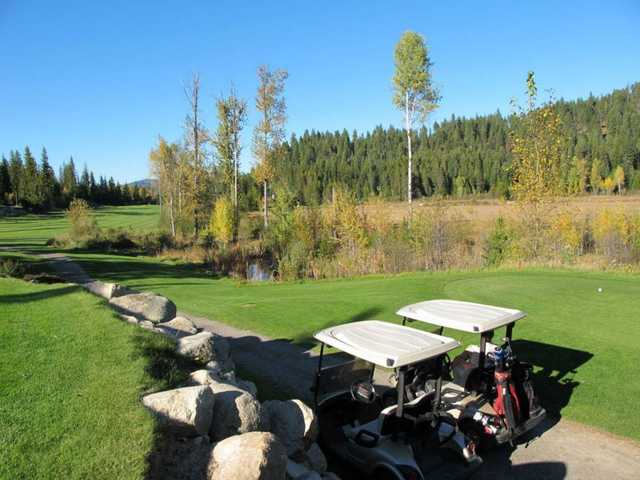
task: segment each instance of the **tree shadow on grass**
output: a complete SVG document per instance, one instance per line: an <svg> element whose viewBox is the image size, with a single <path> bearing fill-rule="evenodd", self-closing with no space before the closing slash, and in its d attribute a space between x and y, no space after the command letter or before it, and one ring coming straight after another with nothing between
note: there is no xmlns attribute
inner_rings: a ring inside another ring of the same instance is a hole
<svg viewBox="0 0 640 480"><path fill-rule="evenodd" d="M203 478L210 454L209 442L182 435L174 428L168 429L161 420L156 417L154 427L153 444L147 456L147 466L146 479L161 480L199 480ZM177 354L174 341L162 335L137 330L132 337L134 348L132 359L144 358L148 381L141 385L140 392L141 397L149 393L177 388L184 385L189 373L202 367L196 363Z"/></svg>
<svg viewBox="0 0 640 480"><path fill-rule="evenodd" d="M81 287L74 285L64 287L48 289L41 291L18 294L12 294L0 295L0 304L19 303L27 303L36 301L49 299L55 297L66 295L78 291Z"/></svg>

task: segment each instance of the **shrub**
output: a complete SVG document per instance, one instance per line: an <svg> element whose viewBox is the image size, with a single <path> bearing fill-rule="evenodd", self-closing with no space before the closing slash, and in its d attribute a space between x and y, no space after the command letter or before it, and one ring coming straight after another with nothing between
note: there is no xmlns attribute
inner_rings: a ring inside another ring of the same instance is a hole
<svg viewBox="0 0 640 480"><path fill-rule="evenodd" d="M619 210L615 211L606 209L595 216L593 227L593 235L595 242L596 251L604 256L611 261L616 262L637 262L640 258L640 216L637 214L629 214Z"/></svg>
<svg viewBox="0 0 640 480"><path fill-rule="evenodd" d="M74 199L70 204L67 213L67 217L70 223L70 234L71 240L77 241L84 240L96 235L98 232L98 227L89 204L84 199Z"/></svg>
<svg viewBox="0 0 640 480"><path fill-rule="evenodd" d="M556 251L563 260L572 260L577 256L583 253L585 231L586 229L584 224L581 225L574 214L570 212L562 212L552 218L550 225L550 231L556 246Z"/></svg>
<svg viewBox="0 0 640 480"><path fill-rule="evenodd" d="M0 277L8 277L21 278L25 273L25 268L21 261L17 259L9 258L0 258Z"/></svg>
<svg viewBox="0 0 640 480"><path fill-rule="evenodd" d="M464 245L464 233L461 227L462 223L450 217L442 205L437 205L413 216L409 229L409 240L417 257L421 259L421 264L417 264L418 269L432 269L439 270L447 268L453 265L456 259L455 251Z"/></svg>
<svg viewBox="0 0 640 480"><path fill-rule="evenodd" d="M506 258L512 238L512 232L507 228L506 223L503 217L498 217L493 228L487 238L484 245L483 259L486 266L494 267L501 265Z"/></svg>
<svg viewBox="0 0 640 480"><path fill-rule="evenodd" d="M216 199L212 213L209 228L210 234L218 241L222 243L228 243L233 240L234 228L234 212L232 203L226 196Z"/></svg>

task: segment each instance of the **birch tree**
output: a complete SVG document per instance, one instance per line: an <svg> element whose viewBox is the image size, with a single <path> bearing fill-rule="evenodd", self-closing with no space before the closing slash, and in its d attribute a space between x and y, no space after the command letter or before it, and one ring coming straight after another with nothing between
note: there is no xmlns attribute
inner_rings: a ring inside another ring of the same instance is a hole
<svg viewBox="0 0 640 480"><path fill-rule="evenodd" d="M256 97L256 108L260 117L254 130L252 147L255 161L254 174L257 181L262 184L263 196L263 211L264 225L268 228L268 201L269 183L273 177L273 156L282 143L285 134L284 127L286 120L286 103L283 95L285 82L289 74L284 70L280 69L272 71L265 65L258 67L258 74L259 84Z"/></svg>
<svg viewBox="0 0 640 480"><path fill-rule="evenodd" d="M185 187L184 182L183 168L181 166L181 156L180 147L174 143L168 143L164 138L160 137L157 148L151 150L149 156L151 176L157 179L160 201L164 206L164 212L168 219L169 224L172 236L176 238L177 233L179 226L184 224L182 202Z"/></svg>
<svg viewBox="0 0 640 480"><path fill-rule="evenodd" d="M206 218L206 212L203 212L205 205L205 194L207 187L206 182L207 172L205 166L205 152L203 146L208 140L208 134L201 120L200 91L200 79L199 74L195 73L192 77L190 84L183 89L189 105L189 113L187 116L185 124L186 130L186 144L191 156L191 183L193 198L193 217L194 235L197 237L199 233L201 217Z"/></svg>
<svg viewBox="0 0 640 480"><path fill-rule="evenodd" d="M218 166L223 175L224 184L232 203L234 220L234 235L235 237L238 217L238 187L239 165L241 149L240 138L241 132L245 124L247 116L247 103L238 97L233 87L228 96L219 98L216 102L216 108L218 124L216 132L212 139L218 161Z"/></svg>
<svg viewBox="0 0 640 480"><path fill-rule="evenodd" d="M429 113L437 108L440 97L436 89L432 84L431 68L432 64L430 60L427 47L423 37L415 32L407 31L402 36L395 48L395 74L393 78L394 90L393 104L403 112L407 143L408 164L407 173L407 200L410 206L412 202L412 143L411 132L416 122L425 122Z"/></svg>

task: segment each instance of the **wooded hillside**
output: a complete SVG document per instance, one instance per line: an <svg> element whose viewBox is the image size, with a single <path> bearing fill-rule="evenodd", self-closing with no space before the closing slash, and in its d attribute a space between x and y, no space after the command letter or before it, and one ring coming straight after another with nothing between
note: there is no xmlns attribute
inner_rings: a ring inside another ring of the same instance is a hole
<svg viewBox="0 0 640 480"><path fill-rule="evenodd" d="M291 135L274 162L277 182L290 189L301 203L314 205L330 199L333 185L344 185L361 200L376 194L389 199L400 199L406 195L406 139L402 130L393 127L385 128L380 126L366 133L306 131L302 136ZM432 131L423 128L414 133L414 192L416 196L486 193L508 196L511 182L509 168L510 161L509 132L515 117L497 113L473 118L455 117L434 125ZM562 170L564 185L570 190L605 191L603 180L612 175L618 165L624 169L624 189L640 189L640 82L606 95L573 101L561 100L555 103L568 138L565 160ZM589 181L596 171L601 180Z"/></svg>

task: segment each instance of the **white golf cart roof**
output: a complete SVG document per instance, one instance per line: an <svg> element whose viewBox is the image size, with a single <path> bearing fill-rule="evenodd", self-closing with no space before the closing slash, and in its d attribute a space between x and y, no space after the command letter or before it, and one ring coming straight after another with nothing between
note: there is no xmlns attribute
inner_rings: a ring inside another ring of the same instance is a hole
<svg viewBox="0 0 640 480"><path fill-rule="evenodd" d="M345 352L379 366L389 368L396 368L436 357L458 347L460 343L453 339L408 327L375 320L369 320L343 324L325 329L313 335L317 340Z"/></svg>
<svg viewBox="0 0 640 480"><path fill-rule="evenodd" d="M415 320L439 326L472 333L483 333L512 323L526 316L524 312L518 310L455 300L431 300L405 306L398 310L397 314L408 319Z"/></svg>

